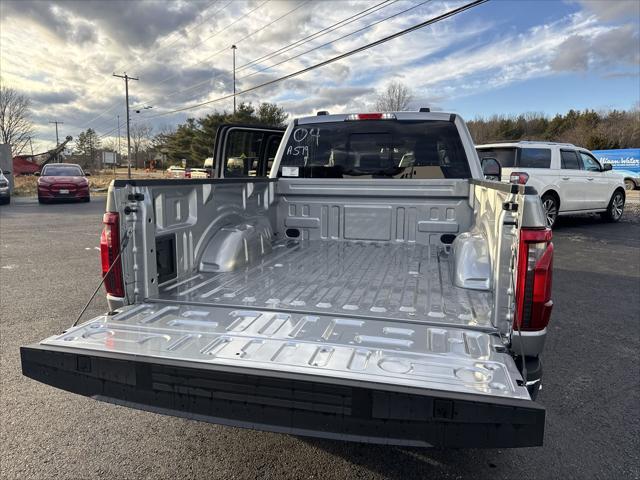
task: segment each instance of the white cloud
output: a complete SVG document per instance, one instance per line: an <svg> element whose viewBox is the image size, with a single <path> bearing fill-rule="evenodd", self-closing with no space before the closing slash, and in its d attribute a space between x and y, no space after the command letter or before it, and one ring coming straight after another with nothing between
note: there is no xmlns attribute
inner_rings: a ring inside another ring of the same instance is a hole
<svg viewBox="0 0 640 480"><path fill-rule="evenodd" d="M123 81L110 75L115 71L140 77L139 81L130 83L131 104L151 104L155 108L133 115L135 121L144 121L162 112L228 95L232 87L230 45L236 42L238 67L374 5L357 1L271 1L247 15L265 0L242 0L209 2L166 2L144 1L125 2L60 0L53 2L3 1L0 19L0 49L2 82L26 91L33 99L39 134L55 142L54 130L45 122L55 116L65 121L64 130L74 136L89 125L102 134L115 126L118 113L124 122ZM372 103L375 91L391 80L400 80L413 88L417 105L446 105L451 99L566 70L593 69L606 63L637 62L637 27L602 22L626 17L633 8L626 4L608 11L604 2L586 2L582 12L518 33L511 29L500 30L506 20L491 20L469 12L327 66L242 96L239 101L277 101L293 114L311 114L319 110L342 111L365 108ZM253 76L241 77L330 41L416 4L416 0L401 0L351 24L238 72L239 91L319 62L382 37L461 4L463 0L431 2L412 11ZM157 126L220 109L231 109L232 102L228 100L151 121ZM288 16L246 38L283 15Z"/></svg>

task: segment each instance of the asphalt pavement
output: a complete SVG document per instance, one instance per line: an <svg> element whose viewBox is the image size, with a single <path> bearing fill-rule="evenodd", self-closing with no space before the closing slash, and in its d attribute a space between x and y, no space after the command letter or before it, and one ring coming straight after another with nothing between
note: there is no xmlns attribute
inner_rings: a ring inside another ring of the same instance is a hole
<svg viewBox="0 0 640 480"><path fill-rule="evenodd" d="M561 219L555 231L554 308L544 358L544 387L537 400L547 408L545 446L534 449L443 450L376 446L312 439L225 427L142 412L70 394L22 377L18 348L62 331L73 322L100 279L99 238L104 196L86 204L39 205L33 200L19 199L10 206L0 206L0 478L205 478L209 479L280 478L488 478L494 479L599 478L640 478L640 209L632 204L618 224L602 223L596 215ZM93 317L107 309L100 295L86 314Z"/></svg>

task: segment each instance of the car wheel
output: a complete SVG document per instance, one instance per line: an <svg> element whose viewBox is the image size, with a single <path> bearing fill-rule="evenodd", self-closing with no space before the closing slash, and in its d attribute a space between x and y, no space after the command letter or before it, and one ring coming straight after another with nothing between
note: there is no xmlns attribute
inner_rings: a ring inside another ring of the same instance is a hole
<svg viewBox="0 0 640 480"><path fill-rule="evenodd" d="M0 204L4 205L9 204L10 204L10 197L6 197L1 199L0 200Z"/></svg>
<svg viewBox="0 0 640 480"><path fill-rule="evenodd" d="M552 194L545 194L541 199L544 213L545 217L546 226L552 229L556 222L558 214L559 208L559 202L556 196Z"/></svg>
<svg viewBox="0 0 640 480"><path fill-rule="evenodd" d="M44 204L45 202L45 201L42 197L38 196L38 201L40 204Z"/></svg>
<svg viewBox="0 0 640 480"><path fill-rule="evenodd" d="M83 202L90 202L90 198L89 196L84 198L83 197Z"/></svg>
<svg viewBox="0 0 640 480"><path fill-rule="evenodd" d="M636 187L635 183L633 180L629 179L625 179L624 182L625 186L625 190L634 190Z"/></svg>
<svg viewBox="0 0 640 480"><path fill-rule="evenodd" d="M604 219L610 222L615 222L619 221L622 216L624 211L625 201L625 194L620 190L616 190L612 196L606 211L603 215Z"/></svg>

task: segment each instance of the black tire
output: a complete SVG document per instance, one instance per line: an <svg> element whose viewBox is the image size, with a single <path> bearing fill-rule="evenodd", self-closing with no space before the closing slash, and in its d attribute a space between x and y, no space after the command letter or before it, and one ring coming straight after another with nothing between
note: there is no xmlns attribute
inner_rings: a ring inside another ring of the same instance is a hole
<svg viewBox="0 0 640 480"><path fill-rule="evenodd" d="M86 203L90 202L90 197L86 197L81 200Z"/></svg>
<svg viewBox="0 0 640 480"><path fill-rule="evenodd" d="M636 185L634 181L630 179L626 179L624 180L625 186L625 190L630 191L635 189L636 187Z"/></svg>
<svg viewBox="0 0 640 480"><path fill-rule="evenodd" d="M0 203L1 205L5 205L10 204L11 197L5 197L1 199L0 198Z"/></svg>
<svg viewBox="0 0 640 480"><path fill-rule="evenodd" d="M610 222L618 222L621 218L624 212L625 200L625 193L620 189L614 192L611 198L607 208L606 212L602 214L603 220Z"/></svg>
<svg viewBox="0 0 640 480"><path fill-rule="evenodd" d="M41 197L40 196L38 197L38 201L40 204L44 204L45 202L45 200Z"/></svg>
<svg viewBox="0 0 640 480"><path fill-rule="evenodd" d="M546 226L550 228L554 227L557 220L559 209L559 200L557 196L551 193L546 193L548 194L543 195L541 199L545 216Z"/></svg>

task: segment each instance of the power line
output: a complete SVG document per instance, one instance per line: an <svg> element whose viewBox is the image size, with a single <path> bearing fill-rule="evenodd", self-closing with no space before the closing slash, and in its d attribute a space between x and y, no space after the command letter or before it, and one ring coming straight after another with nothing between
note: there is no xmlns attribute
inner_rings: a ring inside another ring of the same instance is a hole
<svg viewBox="0 0 640 480"><path fill-rule="evenodd" d="M85 126L87 126L89 125L107 113L111 112L117 105L117 103L114 103L112 106L105 110L100 113L87 122L85 122Z"/></svg>
<svg viewBox="0 0 640 480"><path fill-rule="evenodd" d="M189 29L185 30L185 35L198 28L202 25L209 19L221 11L228 6L230 2L225 5L219 9L210 14L197 24ZM148 58L146 60L156 57L159 52L167 48L176 44L180 39L179 37L171 43L163 46L158 49ZM207 10L212 6L221 0L213 0L203 11L203 12ZM179 33L179 29L172 34L173 35Z"/></svg>
<svg viewBox="0 0 640 480"><path fill-rule="evenodd" d="M267 28L282 19L293 13L311 1L312 0L308 0L260 28L250 33L234 42L234 46ZM164 96L166 98L171 97L209 83L212 79L207 79L197 83L186 88L169 94ZM224 47L210 56L205 58L194 64L190 67L193 67L213 58L224 52L228 51L229 47Z"/></svg>
<svg viewBox="0 0 640 480"><path fill-rule="evenodd" d="M245 67L254 63L261 59L268 59L297 47L303 45L329 33L352 23L374 13L395 3L401 0L386 0L358 13L350 16L301 39L277 50L244 64ZM165 98L169 98L178 94L186 92L208 83L212 80L210 78L183 89L176 91L165 96ZM227 48L224 48L214 54L212 57L227 50ZM237 67L236 72L242 70L242 67Z"/></svg>
<svg viewBox="0 0 640 480"><path fill-rule="evenodd" d="M230 2L225 6L206 17L200 22L196 25L186 30L185 34L189 33L202 25L207 20L216 14L227 6ZM87 122L86 121L85 126L89 125L99 118L106 114L110 112L117 106L117 102L112 105L112 106L101 112L96 116ZM179 39L177 39L169 45L165 45L161 47L152 54L150 58L154 58L160 51L165 49L173 45L179 41ZM205 12L207 10L220 1L221 0L215 0L210 3L203 9L201 13ZM97 89L99 90L103 87L109 82L107 77ZM168 38L180 32L178 31L174 31ZM122 68L126 68L129 64L125 64ZM118 70L121 68L117 68L113 70Z"/></svg>
<svg viewBox="0 0 640 480"><path fill-rule="evenodd" d="M361 32L385 21L387 21L398 16L415 9L433 0L424 0L424 1L411 7L384 18L374 22L361 28L331 41L315 47L291 57L241 77L237 80L241 80L255 75L305 55L316 50L323 48L336 42Z"/></svg>
<svg viewBox="0 0 640 480"><path fill-rule="evenodd" d="M103 134L98 135L98 138L103 138L108 136L113 133L117 130L119 129L119 125L118 125L109 131Z"/></svg>
<svg viewBox="0 0 640 480"><path fill-rule="evenodd" d="M247 17L260 8L272 0L266 0L261 3L254 8L247 12L227 26L207 37L191 47L192 49L215 37L226 30Z"/></svg>
<svg viewBox="0 0 640 480"><path fill-rule="evenodd" d="M245 18L255 11L260 8L271 0L267 0L257 6L234 21L230 24L206 38L190 48L191 51L198 46L221 33ZM178 70L177 72L156 83L155 86L165 83L169 80L174 78L182 73ZM214 55L216 55L227 49L229 47L225 47L225 49L215 53ZM230 0L225 6L230 4L234 0ZM202 62L195 63L193 66L197 65Z"/></svg>
<svg viewBox="0 0 640 480"><path fill-rule="evenodd" d="M238 67L237 71L243 70L256 63L267 60L292 49L307 43L333 31L343 27L372 14L395 3L400 0L384 0L384 1L366 9L356 14L351 15L327 27L325 27L305 37L274 51L261 56L246 63Z"/></svg>
<svg viewBox="0 0 640 480"><path fill-rule="evenodd" d="M408 28L382 38L376 41L362 46L331 58L319 63L278 78L243 90L236 93L238 95L250 92L300 75L343 59L417 30L436 23L451 17L489 1L490 0L476 0L451 10ZM231 98L234 94L229 94L224 96L211 100L158 114L149 118L155 118L200 107L206 105Z"/></svg>

